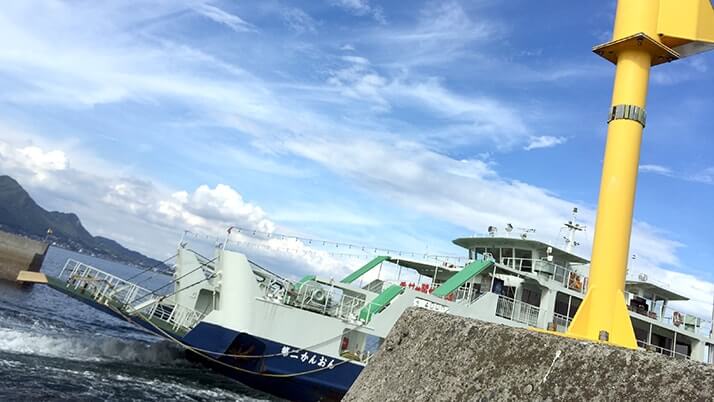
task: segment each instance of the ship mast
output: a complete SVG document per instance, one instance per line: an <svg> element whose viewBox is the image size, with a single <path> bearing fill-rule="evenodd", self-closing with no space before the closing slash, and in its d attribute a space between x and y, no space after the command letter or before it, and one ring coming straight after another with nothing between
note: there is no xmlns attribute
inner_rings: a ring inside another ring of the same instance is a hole
<svg viewBox="0 0 714 402"><path fill-rule="evenodd" d="M577 218L578 208L574 207L572 213L573 211L573 218L564 225L568 232L567 236L564 236L565 244L565 252L572 253L574 248L581 244L575 240L575 234L578 232L585 231L587 226L577 223Z"/></svg>
<svg viewBox="0 0 714 402"><path fill-rule="evenodd" d="M712 322L709 335L710 338L714 336L714 305L713 303L712 316ZM714 358L714 347L712 350L712 355Z"/></svg>

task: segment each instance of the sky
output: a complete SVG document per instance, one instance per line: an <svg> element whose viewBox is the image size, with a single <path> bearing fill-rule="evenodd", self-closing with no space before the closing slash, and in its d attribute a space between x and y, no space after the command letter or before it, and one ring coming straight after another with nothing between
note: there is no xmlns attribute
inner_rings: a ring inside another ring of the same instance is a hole
<svg viewBox="0 0 714 402"><path fill-rule="evenodd" d="M156 259L171 256L184 230L214 236L234 225L261 231L433 254L466 255L451 239L485 233L488 226L534 228L531 238L563 245L561 228L575 206L588 230L579 237L578 255L590 256L614 66L590 52L592 47L610 40L616 2L452 0L407 2L363 0L261 1L178 0L92 1L28 0L4 4L0 11L0 171L14 177L47 209L78 213L91 233L111 237ZM694 299L686 308L708 317L714 292L711 239L714 165L710 118L714 105L714 53L655 67L651 78L631 250L630 275L643 274ZM256 248L256 252L279 266L275 268L296 277L311 269L337 278L360 262L344 262L301 241L292 252Z"/></svg>

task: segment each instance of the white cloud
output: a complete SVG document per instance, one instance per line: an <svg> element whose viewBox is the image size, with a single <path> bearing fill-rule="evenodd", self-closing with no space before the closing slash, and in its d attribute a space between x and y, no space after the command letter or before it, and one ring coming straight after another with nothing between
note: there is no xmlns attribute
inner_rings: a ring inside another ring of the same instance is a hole
<svg viewBox="0 0 714 402"><path fill-rule="evenodd" d="M336 6L343 8L355 15L360 16L368 15L375 19L378 22L384 24L386 21L382 8L378 6L374 6L370 4L369 0L331 0L331 3Z"/></svg>
<svg viewBox="0 0 714 402"><path fill-rule="evenodd" d="M389 104L380 91L387 85L387 79L379 74L369 67L369 62L366 58L354 56L344 56L342 59L352 64L347 67L333 72L327 82L331 85L340 89L343 95L355 99L366 100L372 103L377 110L389 110Z"/></svg>
<svg viewBox="0 0 714 402"><path fill-rule="evenodd" d="M707 184L714 184L714 167L709 167L704 169L703 169L687 178L691 181Z"/></svg>
<svg viewBox="0 0 714 402"><path fill-rule="evenodd" d="M664 166L653 164L644 164L639 166L639 172L644 173L651 173L658 174L666 176L671 176L673 172L670 168Z"/></svg>
<svg viewBox="0 0 714 402"><path fill-rule="evenodd" d="M429 4L421 10L421 14L419 26L411 32L405 31L400 34L396 35L395 39L414 42L421 42L444 43L450 40L455 40L459 44L491 37L500 29L496 24L485 21L474 22L460 3L453 1L440 1Z"/></svg>
<svg viewBox="0 0 714 402"><path fill-rule="evenodd" d="M207 18L213 21L226 26L237 32L246 32L255 31L255 27L236 15L227 12L217 7L204 3L198 3L193 6L194 11Z"/></svg>
<svg viewBox="0 0 714 402"><path fill-rule="evenodd" d="M529 128L516 108L486 96L462 96L444 87L439 79L432 78L416 80L405 79L401 77L391 78L382 75L366 58L358 56L344 56L340 59L348 63L347 67L333 71L327 81L329 85L339 89L343 96L367 103L371 110L384 113L390 111L394 103L402 107L411 107L428 115L437 117L441 123L438 128L428 130L420 136L441 148L466 144L487 143L502 151L506 151L521 143L536 137L529 137ZM542 143L546 141L556 141L549 146L564 142L565 138L553 137L538 137Z"/></svg>
<svg viewBox="0 0 714 402"><path fill-rule="evenodd" d="M690 66L696 71L700 73L704 73L708 71L709 67L704 58L698 57L694 57L690 59L688 59L688 61Z"/></svg>
<svg viewBox="0 0 714 402"><path fill-rule="evenodd" d="M182 216L191 216L185 223L197 220L192 217L199 217L211 223L210 227L225 226L237 224L268 232L274 231L276 225L268 219L264 211L259 207L244 201L242 195L226 184L218 184L214 189L203 184L190 194L185 192L175 193L171 200L161 201L166 205L170 205L172 209L180 211Z"/></svg>
<svg viewBox="0 0 714 402"><path fill-rule="evenodd" d="M38 170L66 170L69 166L65 153L59 150L48 151L46 152L39 148L34 146L29 146L17 150L19 156L25 159L27 164Z"/></svg>
<svg viewBox="0 0 714 402"><path fill-rule="evenodd" d="M438 1L428 3L419 10L418 20L413 24L403 27L386 27L373 33L371 38L376 45L386 48L395 61L393 67L399 69L428 66L440 66L466 58L473 58L479 54L474 45L481 42L486 43L500 40L506 30L505 25L492 18L482 18L475 20L470 16L459 2L453 1ZM487 62L488 57L478 57L478 62L473 68Z"/></svg>
<svg viewBox="0 0 714 402"><path fill-rule="evenodd" d="M714 167L708 167L695 172L696 173L684 173L675 171L668 167L654 164L647 164L643 165L640 165L639 170L642 173L650 173L686 181L705 184L714 184Z"/></svg>
<svg viewBox="0 0 714 402"><path fill-rule="evenodd" d="M351 63L361 65L369 65L370 63L368 59L363 57L357 56L345 56L341 57L342 60Z"/></svg>
<svg viewBox="0 0 714 402"><path fill-rule="evenodd" d="M534 137L531 137L528 144L523 148L528 151L535 149L550 148L555 146L560 145L566 142L567 138L563 137L545 136L538 136Z"/></svg>
<svg viewBox="0 0 714 402"><path fill-rule="evenodd" d="M282 17L286 25L291 29L297 33L304 33L308 32L313 33L317 32L317 22L309 15L302 10L295 8L289 8L282 11Z"/></svg>

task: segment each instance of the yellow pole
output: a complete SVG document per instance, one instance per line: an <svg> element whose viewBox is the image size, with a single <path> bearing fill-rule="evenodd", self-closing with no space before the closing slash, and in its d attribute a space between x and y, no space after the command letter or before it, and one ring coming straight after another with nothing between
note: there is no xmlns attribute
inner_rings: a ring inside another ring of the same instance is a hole
<svg viewBox="0 0 714 402"><path fill-rule="evenodd" d="M643 129L645 124L644 115L652 56L642 45L633 42L618 53L610 120L608 130L598 206L588 292L568 331L568 335L593 340L599 340L626 347L636 348L637 344L629 314L624 301L624 288L626 277L635 194ZM657 41L657 24L659 0L618 0L613 41L643 32Z"/></svg>

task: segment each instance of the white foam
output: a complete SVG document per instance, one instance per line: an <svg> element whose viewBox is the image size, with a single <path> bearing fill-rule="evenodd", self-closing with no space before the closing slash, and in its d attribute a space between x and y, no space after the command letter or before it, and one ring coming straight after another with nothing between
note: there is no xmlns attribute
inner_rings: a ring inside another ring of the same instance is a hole
<svg viewBox="0 0 714 402"><path fill-rule="evenodd" d="M0 367L9 368L16 368L21 366L24 365L20 362L12 360L0 360Z"/></svg>
<svg viewBox="0 0 714 402"><path fill-rule="evenodd" d="M182 360L180 350L170 344L162 342L151 344L134 341L126 341L114 338L103 336L73 333L68 332L43 334L35 332L11 328L0 328L0 351L86 361L123 361L143 363L175 363Z"/></svg>

